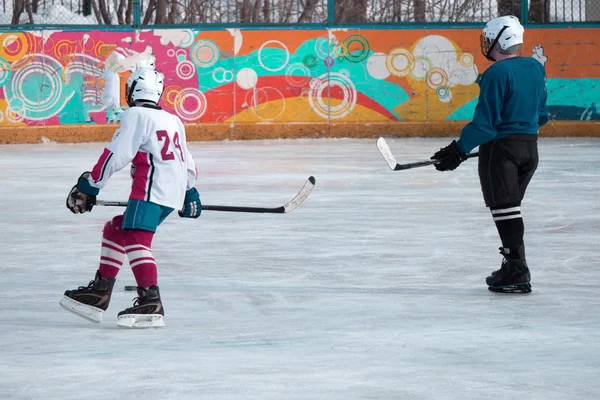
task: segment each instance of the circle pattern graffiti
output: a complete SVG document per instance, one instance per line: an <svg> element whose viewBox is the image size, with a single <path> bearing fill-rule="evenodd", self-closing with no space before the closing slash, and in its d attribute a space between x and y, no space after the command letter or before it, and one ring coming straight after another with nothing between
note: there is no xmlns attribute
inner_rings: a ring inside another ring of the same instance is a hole
<svg viewBox="0 0 600 400"><path fill-rule="evenodd" d="M179 43L179 47L183 48L187 48L191 46L194 42L195 36L192 30L185 29L184 31L187 35L186 39L182 40L180 44Z"/></svg>
<svg viewBox="0 0 600 400"><path fill-rule="evenodd" d="M47 39L42 41L40 50L45 53L52 53L56 43L53 37L48 37Z"/></svg>
<svg viewBox="0 0 600 400"><path fill-rule="evenodd" d="M8 106L6 110L6 116L8 121L13 122L18 122L23 121L26 113L25 104L22 98L14 97L8 102Z"/></svg>
<svg viewBox="0 0 600 400"><path fill-rule="evenodd" d="M0 57L9 62L13 62L21 60L30 54L34 54L36 51L36 41L34 36L29 33L11 33L7 34L0 34Z"/></svg>
<svg viewBox="0 0 600 400"><path fill-rule="evenodd" d="M101 56L102 51L105 46L105 44L103 41L99 40L94 45L93 52L96 57Z"/></svg>
<svg viewBox="0 0 600 400"><path fill-rule="evenodd" d="M1 58L0 59L0 87L1 87L7 84L10 79L12 74L10 68L10 64L5 60Z"/></svg>
<svg viewBox="0 0 600 400"><path fill-rule="evenodd" d="M14 112L9 106L6 110L6 119L10 122L15 123L20 122L24 120L24 117L20 114L16 112Z"/></svg>
<svg viewBox="0 0 600 400"><path fill-rule="evenodd" d="M343 43L342 45L336 46L333 47L333 55L336 57L344 57L348 55L348 51L346 46Z"/></svg>
<svg viewBox="0 0 600 400"><path fill-rule="evenodd" d="M269 40L264 43L260 46L258 53L258 61L262 68L268 71L272 72L276 72L282 70L288 63L290 58L290 54L285 44L279 41L275 40ZM285 52L285 61L280 66L272 67L267 67L264 62L262 58L262 54L263 50L267 45L272 43L276 44L282 47Z"/></svg>
<svg viewBox="0 0 600 400"><path fill-rule="evenodd" d="M474 62L474 58L471 54L465 53L461 55L459 59L460 64L465 67L470 67L472 66Z"/></svg>
<svg viewBox="0 0 600 400"><path fill-rule="evenodd" d="M258 118L264 121L271 121L275 120L281 116L285 109L285 97L279 90L273 87L266 86L246 92L245 101L248 106Z"/></svg>
<svg viewBox="0 0 600 400"><path fill-rule="evenodd" d="M436 91L438 98L443 99L444 99L449 96L450 92L449 88L445 86L439 86Z"/></svg>
<svg viewBox="0 0 600 400"><path fill-rule="evenodd" d="M309 92L309 102L313 110L319 115L324 118L339 119L348 115L355 107L357 99L357 92L355 86L352 81L342 74L336 73L330 74L322 74L318 79L311 81L311 88ZM339 105L331 107L327 100L327 94L336 89L342 92L342 98Z"/></svg>
<svg viewBox="0 0 600 400"><path fill-rule="evenodd" d="M191 61L187 60L184 61L179 63L178 64L176 68L176 73L178 77L184 80L187 80L192 78L195 74L196 70L195 66Z"/></svg>
<svg viewBox="0 0 600 400"><path fill-rule="evenodd" d="M452 95L450 90L448 87L444 86L439 86L436 90L436 94L440 101L444 102L448 102L452 99Z"/></svg>
<svg viewBox="0 0 600 400"><path fill-rule="evenodd" d="M35 60L24 68L16 72L10 82L10 92L13 99L22 99L23 103L23 111L19 114L26 114L28 119L46 119L48 113L53 114L58 111L59 103L62 97L63 83L59 72L62 67L56 60L51 57L40 55L36 55ZM39 86L40 90L33 92L25 89L32 86ZM14 112L15 107L11 104L11 108Z"/></svg>
<svg viewBox="0 0 600 400"><path fill-rule="evenodd" d="M359 63L365 60L369 56L370 48L370 44L368 40L363 36L358 34L352 34L345 38L341 45L343 47L346 49L346 53L345 57L349 62ZM352 50L351 45L356 44L360 47L360 50Z"/></svg>
<svg viewBox="0 0 600 400"><path fill-rule="evenodd" d="M190 49L190 58L193 63L197 66L203 68L208 68L215 64L219 60L220 56L220 51L217 45L213 42L209 40L202 40L194 43Z"/></svg>
<svg viewBox="0 0 600 400"><path fill-rule="evenodd" d="M406 76L412 71L415 66L415 59L413 55L409 51L405 49L400 48L392 50L386 58L386 67L389 72L393 75L400 76Z"/></svg>
<svg viewBox="0 0 600 400"><path fill-rule="evenodd" d="M314 47L315 53L317 58L323 58L321 59L328 57L330 52L330 45L328 39L322 38L317 38L315 41Z"/></svg>
<svg viewBox="0 0 600 400"><path fill-rule="evenodd" d="M311 68L312 68L317 65L317 58L315 55L309 54L310 55L306 55L303 59L303 63L306 67Z"/></svg>
<svg viewBox="0 0 600 400"><path fill-rule="evenodd" d="M176 101L179 93L182 89L183 88L177 85L171 85L173 86L168 86L164 91L162 96L162 100L166 107L173 109L175 108Z"/></svg>
<svg viewBox="0 0 600 400"><path fill-rule="evenodd" d="M217 83L221 83L231 82L233 79L233 72L221 67L218 67L213 70L212 76L213 80Z"/></svg>
<svg viewBox="0 0 600 400"><path fill-rule="evenodd" d="M444 86L448 84L448 76L447 72L443 69L439 67L432 67L427 73L427 85L432 88L436 89L440 86Z"/></svg>
<svg viewBox="0 0 600 400"><path fill-rule="evenodd" d="M79 46L81 50L85 53L93 53L95 48L96 42L94 39L87 34L85 34L79 41Z"/></svg>
<svg viewBox="0 0 600 400"><path fill-rule="evenodd" d="M179 117L187 121L193 121L199 119L206 112L207 106L206 96L196 88L185 88L180 91L175 100L175 111ZM189 103L194 102L197 104L192 108L188 108Z"/></svg>
<svg viewBox="0 0 600 400"><path fill-rule="evenodd" d="M243 90L247 90L251 89L255 87L258 81L258 76L256 72L251 68L243 68L237 72L236 81L237 85Z"/></svg>
<svg viewBox="0 0 600 400"><path fill-rule="evenodd" d="M63 63L67 63L73 60L77 51L77 45L78 45L76 41L72 41L65 39L63 39L56 42L53 50L55 58Z"/></svg>
<svg viewBox="0 0 600 400"><path fill-rule="evenodd" d="M187 59L186 51L183 49L178 49L175 54L176 54L176 59L180 62L181 62Z"/></svg>
<svg viewBox="0 0 600 400"><path fill-rule="evenodd" d="M410 76L417 81L421 81L426 79L428 71L433 67L431 60L424 56L416 56L415 59L415 64L411 72Z"/></svg>
<svg viewBox="0 0 600 400"><path fill-rule="evenodd" d="M285 73L285 79L289 86L296 87L300 87L304 86L309 82L310 78L310 71L304 64L298 63L293 63L288 66Z"/></svg>

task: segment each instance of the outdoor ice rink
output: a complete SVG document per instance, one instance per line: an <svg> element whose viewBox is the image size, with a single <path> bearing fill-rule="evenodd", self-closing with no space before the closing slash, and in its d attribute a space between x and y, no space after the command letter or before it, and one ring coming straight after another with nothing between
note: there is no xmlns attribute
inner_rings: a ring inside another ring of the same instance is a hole
<svg viewBox="0 0 600 400"><path fill-rule="evenodd" d="M479 190L476 159L467 160L456 171L441 173L430 167L391 172L376 148L375 140L336 139L198 142L190 145L201 175L198 187L204 204L276 207L289 201L312 174L317 184L309 198L291 214L279 215L208 212L196 220L170 216L158 230L153 243L165 313L166 329L128 330L116 327L116 313L131 305L134 294L122 288L135 283L127 262L119 275L112 300L102 324L93 324L65 311L58 305L64 291L90 282L97 267L103 223L124 209L98 206L90 214L72 215L65 207L65 198L81 172L91 169L105 144L0 145L0 344L0 399L327 399L335 400L370 399L417 400L424 399L600 399L600 139L541 139L539 144L540 164L522 206L526 230L525 238L533 290L530 295L504 295L488 292L484 277L500 266L499 237ZM399 162L423 161L452 139L386 139ZM126 200L130 184L128 167L113 177L99 199Z"/></svg>

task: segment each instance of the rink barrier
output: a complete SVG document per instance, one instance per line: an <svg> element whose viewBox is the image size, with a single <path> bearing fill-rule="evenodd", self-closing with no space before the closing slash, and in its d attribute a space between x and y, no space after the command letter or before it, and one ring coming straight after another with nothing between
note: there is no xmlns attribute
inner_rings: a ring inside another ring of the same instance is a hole
<svg viewBox="0 0 600 400"><path fill-rule="evenodd" d="M186 134L189 141L240 140L313 138L375 138L381 136L410 137L454 137L459 135L467 121L438 121L434 122L354 123L278 123L225 125L221 124L186 124ZM98 142L109 142L118 126L112 125L77 125L0 128L0 144L71 143ZM540 129L540 137L600 137L600 121L552 121Z"/></svg>
<svg viewBox="0 0 600 400"><path fill-rule="evenodd" d="M207 31L193 28L149 29L134 31L90 30L14 30L0 33L0 142L38 142L43 139L74 142L108 140L126 107L125 87L131 71L138 66L154 64L158 70L166 72L160 106L189 125L190 136L196 140L313 137L374 137L383 134L401 136L455 136L463 125L473 117L479 93L479 78L491 64L479 51L481 27L421 29L403 29L401 24L397 29L364 29L360 26L331 29L226 29L222 27ZM600 116L598 93L600 85L600 65L596 41L581 39L598 37L598 27L527 29L522 53L542 64L546 74L548 114L552 120L567 122L544 130L553 135L594 136Z"/></svg>

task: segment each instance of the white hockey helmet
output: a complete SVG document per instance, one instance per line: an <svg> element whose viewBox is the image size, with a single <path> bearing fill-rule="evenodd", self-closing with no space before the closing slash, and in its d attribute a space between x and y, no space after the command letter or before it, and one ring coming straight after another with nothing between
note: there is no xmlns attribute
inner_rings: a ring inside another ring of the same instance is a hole
<svg viewBox="0 0 600 400"><path fill-rule="evenodd" d="M126 85L127 104L131 107L135 101L145 100L157 104L164 90L164 78L163 74L153 69L145 68L139 68L133 72L128 79Z"/></svg>
<svg viewBox="0 0 600 400"><path fill-rule="evenodd" d="M524 28L517 17L513 16L502 16L489 21L484 28L481 37L481 50L483 55L490 61L496 61L490 55L491 51L497 44L501 49L505 50L515 45L523 43Z"/></svg>

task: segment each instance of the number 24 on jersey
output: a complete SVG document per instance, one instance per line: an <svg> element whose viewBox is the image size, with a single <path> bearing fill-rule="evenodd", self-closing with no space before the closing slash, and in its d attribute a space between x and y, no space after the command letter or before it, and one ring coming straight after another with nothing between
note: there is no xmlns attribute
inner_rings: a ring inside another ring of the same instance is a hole
<svg viewBox="0 0 600 400"><path fill-rule="evenodd" d="M164 144L161 151L161 156L163 161L175 160L175 156L174 152L170 150L171 139L170 138L167 131L163 130L156 131L157 139ZM179 136L176 131L173 137L173 144L176 149L178 149L182 162L185 162L184 156L180 144Z"/></svg>

